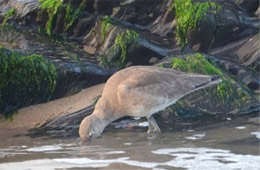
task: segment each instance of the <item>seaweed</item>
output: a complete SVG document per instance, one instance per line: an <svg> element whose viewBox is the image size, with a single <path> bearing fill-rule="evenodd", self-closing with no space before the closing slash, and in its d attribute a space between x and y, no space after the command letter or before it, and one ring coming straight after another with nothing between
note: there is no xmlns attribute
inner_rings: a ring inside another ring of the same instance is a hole
<svg viewBox="0 0 260 170"><path fill-rule="evenodd" d="M32 55L23 55L16 52L7 50L3 48L0 48L0 80L1 78L0 87L0 112L6 116L10 115L19 108L29 105L49 100L52 96L54 92L56 85L57 71L54 65L48 61L42 56L34 54Z"/></svg>
<svg viewBox="0 0 260 170"><path fill-rule="evenodd" d="M52 34L52 29L54 21L55 18L58 11L61 6L62 6L63 2L62 0L39 0L40 4L41 2L41 7L42 9L46 9L48 13L49 19L48 19L46 24L45 27L47 34L50 35Z"/></svg>
<svg viewBox="0 0 260 170"><path fill-rule="evenodd" d="M217 67L212 64L202 55L198 53L193 55L188 56L184 59L174 58L172 62L172 68L191 73L197 73L209 75L220 75L222 79L222 83L218 84L216 90L215 89L208 91L209 97L212 98L217 97L217 101L224 103L236 104L238 106L243 102L247 100L249 100L250 95L246 93L247 92L238 87L235 81L235 80L223 72Z"/></svg>
<svg viewBox="0 0 260 170"><path fill-rule="evenodd" d="M112 23L111 19L112 21L111 17L107 16L105 16L102 21L101 24L101 34L103 41L105 38L105 37L109 31L112 27L113 26Z"/></svg>
<svg viewBox="0 0 260 170"><path fill-rule="evenodd" d="M114 41L114 43L110 50L110 54L115 56L118 51L120 54L119 59L118 57L116 61L109 61L108 56L101 54L99 57L101 64L107 67L114 67L119 68L119 69L124 67L126 63L127 59L127 54L130 47L133 46L139 37L139 34L136 32L132 30L128 30L128 29L118 34L117 35Z"/></svg>
<svg viewBox="0 0 260 170"><path fill-rule="evenodd" d="M205 2L197 2L193 3L192 0L174 0L171 6L171 8L175 10L176 18L177 18L176 33L177 39L182 48L187 44L187 39L186 35L188 30L192 30L196 28L198 23L206 14L209 10L210 9L212 9L216 11L220 11L222 7L214 2L209 1Z"/></svg>
<svg viewBox="0 0 260 170"><path fill-rule="evenodd" d="M5 25L10 18L15 15L16 11L15 8L12 8L8 10L7 13L4 14L4 18L1 25Z"/></svg>

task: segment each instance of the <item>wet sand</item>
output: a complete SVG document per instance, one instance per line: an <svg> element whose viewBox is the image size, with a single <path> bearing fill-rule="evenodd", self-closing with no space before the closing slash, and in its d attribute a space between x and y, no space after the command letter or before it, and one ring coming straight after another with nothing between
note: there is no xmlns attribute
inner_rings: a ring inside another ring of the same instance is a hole
<svg viewBox="0 0 260 170"><path fill-rule="evenodd" d="M1 138L5 136L9 136L9 130L12 131L18 130L19 131L23 130L24 131L37 127L43 124L47 121L55 118L59 116L65 115L82 109L94 103L97 96L101 95L102 89L103 91L104 84L100 84L86 89L81 90L80 92L74 95L66 97L45 103L34 105L20 109L17 114L13 115L13 120L0 120L0 132Z"/></svg>
<svg viewBox="0 0 260 170"><path fill-rule="evenodd" d="M30 170L75 169L163 169L168 170L179 169L186 169L195 170L200 169L204 170L209 169L260 169L259 143L260 139L259 124L260 119L259 114L252 116L246 116L200 127L183 130L175 130L158 134L149 135L145 133L146 127L140 127L144 130L130 129L119 129L109 130L104 133L101 138L93 140L86 145L79 145L79 138L32 138L28 136L14 136L10 138L2 140L0 144L0 169L16 169L18 166L20 170L32 169Z"/></svg>

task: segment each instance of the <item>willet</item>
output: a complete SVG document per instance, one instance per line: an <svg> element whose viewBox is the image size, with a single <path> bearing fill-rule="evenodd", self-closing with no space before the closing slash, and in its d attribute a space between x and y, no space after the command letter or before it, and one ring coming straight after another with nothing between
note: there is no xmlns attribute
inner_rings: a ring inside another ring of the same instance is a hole
<svg viewBox="0 0 260 170"><path fill-rule="evenodd" d="M148 133L159 132L160 129L152 115L175 103L184 96L200 89L205 88L218 83L221 82L219 76L214 76L197 74L185 73L171 69L161 68L153 66L134 66L127 68L120 71L111 76L106 83L101 96L96 105L93 113L82 120L79 130L79 135L83 141L90 138L92 136L100 136L106 126L115 120L125 116L133 116L146 117L149 124Z"/></svg>

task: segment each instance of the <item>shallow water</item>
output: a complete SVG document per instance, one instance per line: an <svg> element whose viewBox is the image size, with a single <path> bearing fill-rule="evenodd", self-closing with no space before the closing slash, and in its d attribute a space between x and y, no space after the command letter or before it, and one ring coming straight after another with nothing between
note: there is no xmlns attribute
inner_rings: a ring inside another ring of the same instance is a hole
<svg viewBox="0 0 260 170"><path fill-rule="evenodd" d="M101 138L94 139L89 143L85 145L79 145L79 138L54 139L39 137L41 138L33 138L22 135L16 135L5 139L1 139L0 148L0 169L30 169L34 170L63 169L156 169L245 169L255 170L260 169L259 142L260 142L259 121L259 117L249 118L241 118L238 120L228 120L224 123L219 123L213 126L207 126L185 130L175 130L155 135L148 135L144 132L146 127L141 127L141 130L131 129L115 129L106 131ZM140 126L145 126L145 122ZM16 132L9 132L15 134Z"/></svg>

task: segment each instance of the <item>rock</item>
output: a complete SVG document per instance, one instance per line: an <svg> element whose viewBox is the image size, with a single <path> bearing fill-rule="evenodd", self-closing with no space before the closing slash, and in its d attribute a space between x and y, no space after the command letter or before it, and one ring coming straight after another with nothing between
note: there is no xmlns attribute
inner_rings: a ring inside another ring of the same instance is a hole
<svg viewBox="0 0 260 170"><path fill-rule="evenodd" d="M13 8L16 10L16 16L19 17L23 17L35 10L39 7L38 0L0 0L0 13L1 15L1 11L8 12L6 11L10 9Z"/></svg>
<svg viewBox="0 0 260 170"><path fill-rule="evenodd" d="M173 33L176 26L175 14L174 13L172 9L172 8L169 7L171 3L171 1L168 2L170 3L166 6L168 7L167 11L160 16L153 22L151 27L151 31L153 34L157 34L163 37L172 38L173 38L174 34Z"/></svg>
<svg viewBox="0 0 260 170"><path fill-rule="evenodd" d="M150 57L149 64L153 64L152 65L159 61L160 60L156 57L152 57L151 59Z"/></svg>
<svg viewBox="0 0 260 170"><path fill-rule="evenodd" d="M256 17L257 15L259 19L260 17L260 7L258 7L257 11L255 13Z"/></svg>
<svg viewBox="0 0 260 170"><path fill-rule="evenodd" d="M167 5L169 1L167 0L160 1L154 0L146 1L148 0L127 0L129 1L122 2L116 5L114 5L114 8L118 8L116 13L114 13L113 17L119 18L121 21L125 21L134 24L142 26L147 26L150 24L164 12L167 10ZM145 6L147 8L142 8Z"/></svg>
<svg viewBox="0 0 260 170"><path fill-rule="evenodd" d="M259 93L259 52L257 44L259 40L256 35L259 31L259 6L252 7L258 2L254 0L249 2L241 0L213 1L222 5L221 11L217 12L213 10L209 11L197 25L197 27L187 32L188 45L182 49L183 55L179 56L180 48L176 41L175 31L177 22L174 11L171 7L173 0L152 1L142 0L110 1L104 0L64 0L63 6L54 17L50 36L64 37L71 41L62 44L51 42L49 38L39 36L36 32L44 30L49 17L47 12L36 5L36 0L0 0L0 15L2 16L10 9L17 6L17 13L14 18L9 20L9 24L23 31L24 35L0 30L0 44L10 49L31 54L41 54L52 61L60 69L59 90L55 95L59 97L73 93L82 88L99 82L103 82L117 69L133 65L148 65L155 64L166 57L170 60L174 57L185 58L187 53L192 53L196 51L210 53L209 60L217 65L224 72L230 75L235 79L229 79L238 96L232 93L233 97L232 102L225 105L219 98L215 99L208 93L217 94L216 89L210 89L205 95L202 91L189 96L173 107L183 113L187 112L220 113L249 113L259 104L254 100ZM140 35L133 42L124 46L125 37L118 46L114 47L116 36L129 30ZM69 4L74 14L73 22L66 30L66 8ZM236 103L235 97L240 97L240 92L245 94L240 108ZM165 62L159 66L171 67L171 63ZM127 47L126 55L122 55L122 48ZM104 19L108 19L107 28L103 30L105 24ZM83 7L77 12L83 2ZM110 67L106 70L103 66ZM206 2L202 0L198 2Z"/></svg>
<svg viewBox="0 0 260 170"><path fill-rule="evenodd" d="M254 76L250 71L239 65L228 61L223 60L210 56L205 56L208 60L219 68L224 72L223 82L217 86L215 86L202 90L193 93L186 96L175 104L169 107L168 112L174 113L180 115L181 117L185 117L189 118L194 116L211 114L215 115L220 114L246 114L254 112L258 110L259 105L258 93L259 95L259 78ZM172 68L173 58L169 58L158 64L158 66ZM188 56L194 56L191 54L187 55L177 56L177 58L184 59ZM205 63L201 61L194 58L193 61L195 63ZM234 77L224 73L227 71L231 73L233 72ZM204 67L197 64L196 67L198 68L202 68Z"/></svg>
<svg viewBox="0 0 260 170"><path fill-rule="evenodd" d="M90 54L95 54L96 52L96 48L95 48L91 46L85 45L84 47L84 51L85 51Z"/></svg>
<svg viewBox="0 0 260 170"><path fill-rule="evenodd" d="M223 102L220 100L215 98L214 95L218 95L216 93L210 94L211 93L218 90L216 88L211 88L203 91L199 91L184 97L184 98L179 101L175 104L171 106L170 107L171 113L173 113L177 114L181 117L184 118L188 118L195 117L203 115L218 115L220 116L232 114L230 115L240 115L253 113L258 111L259 106L259 102L254 98L250 96L251 95L247 93L244 97L246 97L245 101L236 98L239 97L235 95L236 92L231 95L230 97L230 101ZM240 87L236 85L232 88L236 87L235 91L240 92Z"/></svg>
<svg viewBox="0 0 260 170"><path fill-rule="evenodd" d="M214 13L207 13L205 17L201 19L197 26L194 30L189 30L187 34L188 44L193 50L203 52L207 52L212 49L223 46L229 43L233 42L257 32L259 24L258 20L253 19L249 17L247 13L241 12L243 11L236 12L235 7L225 3L221 3L222 8L221 11Z"/></svg>
<svg viewBox="0 0 260 170"><path fill-rule="evenodd" d="M220 67L227 72L228 72L233 76L235 77L238 82L242 83L250 89L252 93L256 94L260 94L260 83L259 76L253 72L248 68L247 68L242 65L237 64L237 63L226 60L223 60L215 58L211 58L210 60L215 63ZM257 99L257 96L256 97Z"/></svg>
<svg viewBox="0 0 260 170"><path fill-rule="evenodd" d="M0 114L3 114L7 117L14 112L19 108L33 104L41 102L45 102L49 100L53 95L56 85L57 70L53 64L42 56L33 54L32 55L28 55L12 51L6 49L1 47L0 50L0 80L1 78L0 87Z"/></svg>
<svg viewBox="0 0 260 170"><path fill-rule="evenodd" d="M112 70L102 68L102 67L97 65L96 58L87 58L88 54L81 49L76 46L71 45L67 44L63 44L63 45L48 39L47 37L42 37L36 34L25 32L21 33L17 30L11 27L0 26L0 45L1 45L9 49L15 50L15 51L27 54L38 54L42 55L47 59L51 61L56 67L58 71L57 87L54 93L53 98L57 98L73 94L84 88L97 84L105 82L108 78L113 72Z"/></svg>
<svg viewBox="0 0 260 170"><path fill-rule="evenodd" d="M245 9L247 12L252 13L253 13L258 9L259 5L259 0L239 0L235 2L237 3L236 4L243 9Z"/></svg>
<svg viewBox="0 0 260 170"><path fill-rule="evenodd" d="M221 68L230 73L245 84L245 85L255 93L259 94L260 79L259 76L260 51L259 50L259 33L252 36L247 37L234 43L229 44L221 48L217 49L211 51L210 54L217 56L214 62L218 64Z"/></svg>
<svg viewBox="0 0 260 170"><path fill-rule="evenodd" d="M89 32L94 25L95 25L96 17L95 17L91 15L87 16L85 16L79 19L78 20L76 25L75 23L75 27L74 27L72 36L75 37L82 37L89 33ZM70 37L70 34L69 35Z"/></svg>
<svg viewBox="0 0 260 170"><path fill-rule="evenodd" d="M96 25L85 38L85 43L86 41L85 47L91 47L96 49L96 55L104 66L113 68L115 69L123 67L124 64L127 64L127 66L134 65L148 65L151 58L156 57L157 59L161 59L169 53L166 49L161 48L150 42L149 42L142 38L138 39L132 44L127 44L127 59L121 63L121 54L120 47L115 47L115 41L117 36L127 31L134 32L133 30L128 30L116 25L112 25L110 29L107 30L105 38L103 40L101 28L102 20L96 23ZM136 31L135 34L139 34ZM119 63L114 65L113 63ZM123 43L125 42L120 42Z"/></svg>
<svg viewBox="0 0 260 170"><path fill-rule="evenodd" d="M260 68L259 64L260 56L260 51L259 47L260 41L260 34L258 33L250 38L244 45L237 50L235 51L233 55L237 56L243 63L245 66L253 68L255 71L259 73Z"/></svg>
<svg viewBox="0 0 260 170"><path fill-rule="evenodd" d="M96 19L94 15L84 12L84 9L79 9L82 1L78 1L72 2L69 4L65 0L62 5L58 8L57 14L54 15L53 20L49 26L52 34L67 34L75 38L81 37L87 34L90 29L94 26ZM29 26L30 29L35 29L35 31L39 31L39 30L47 32L46 25L49 19L50 14L48 14L47 10L41 8L41 4L36 0L7 0L0 5L0 15L3 14L3 15L10 9L15 8L15 22L12 23L18 27L17 23L24 26ZM70 17L70 21L67 21L66 18L67 13L66 8L70 5L71 12ZM67 29L67 22L72 22L70 26Z"/></svg>

